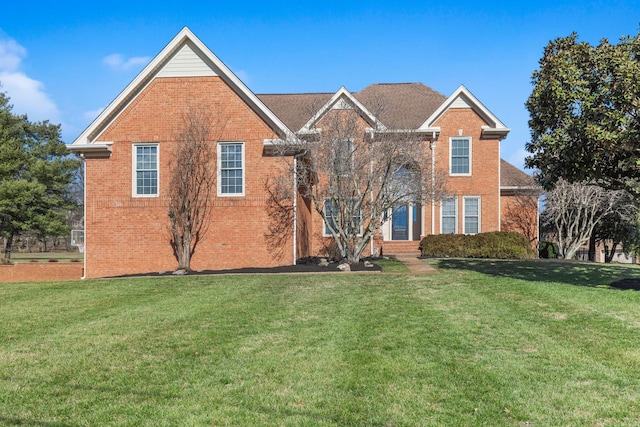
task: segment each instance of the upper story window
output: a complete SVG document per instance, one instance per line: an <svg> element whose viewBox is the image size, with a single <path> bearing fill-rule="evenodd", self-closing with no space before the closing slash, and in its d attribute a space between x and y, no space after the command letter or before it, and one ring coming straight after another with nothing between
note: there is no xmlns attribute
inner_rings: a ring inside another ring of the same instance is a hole
<svg viewBox="0 0 640 427"><path fill-rule="evenodd" d="M464 227L463 234L476 234L480 232L480 197L464 197L464 202L463 206L464 214L463 212L464 220Z"/></svg>
<svg viewBox="0 0 640 427"><path fill-rule="evenodd" d="M336 139L332 141L333 161L333 173L338 176L348 176L353 173L354 163L354 148L352 139L344 138L346 139Z"/></svg>
<svg viewBox="0 0 640 427"><path fill-rule="evenodd" d="M441 201L441 234L457 234L457 197L452 197Z"/></svg>
<svg viewBox="0 0 640 427"><path fill-rule="evenodd" d="M159 192L159 156L157 144L133 144L133 195L145 197L158 196Z"/></svg>
<svg viewBox="0 0 640 427"><path fill-rule="evenodd" d="M451 175L471 175L471 138L467 137L458 137L450 139L450 171Z"/></svg>
<svg viewBox="0 0 640 427"><path fill-rule="evenodd" d="M217 152L218 164L218 196L243 196L245 187L244 180L245 171L244 148L244 143L240 142L222 142L218 144Z"/></svg>

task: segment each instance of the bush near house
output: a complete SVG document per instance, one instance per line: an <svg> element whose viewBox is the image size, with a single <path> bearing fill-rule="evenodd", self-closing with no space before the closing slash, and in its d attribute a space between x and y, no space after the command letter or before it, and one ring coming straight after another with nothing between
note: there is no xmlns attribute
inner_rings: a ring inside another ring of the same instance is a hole
<svg viewBox="0 0 640 427"><path fill-rule="evenodd" d="M435 235L426 236L422 239L419 246L422 256L427 257L453 257L476 258L521 259L529 259L537 257L528 240L524 235L514 232L489 232L472 235L451 234Z"/></svg>
<svg viewBox="0 0 640 427"><path fill-rule="evenodd" d="M541 241L538 247L539 249L539 258L552 259L558 258L559 254L559 249L557 243L548 241Z"/></svg>

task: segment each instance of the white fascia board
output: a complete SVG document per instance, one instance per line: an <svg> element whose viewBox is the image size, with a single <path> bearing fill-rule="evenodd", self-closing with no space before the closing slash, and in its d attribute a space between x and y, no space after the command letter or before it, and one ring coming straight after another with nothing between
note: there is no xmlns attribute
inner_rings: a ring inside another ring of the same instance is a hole
<svg viewBox="0 0 640 427"><path fill-rule="evenodd" d="M500 192L505 194L505 195L518 193L527 191L526 192L531 194L531 195L535 194L540 195L544 193L544 191L541 187L537 186L500 186Z"/></svg>
<svg viewBox="0 0 640 427"><path fill-rule="evenodd" d="M281 120L263 104L234 73L201 41L193 34L189 28L184 27L161 51L107 107L98 116L78 137L71 145L80 145L89 143L97 137L126 107L136 95L148 85L159 70L175 51L189 41L204 54L220 77L234 89L267 123L283 137L290 138L295 136Z"/></svg>
<svg viewBox="0 0 640 427"><path fill-rule="evenodd" d="M271 139L264 139L263 144L263 148L265 153L272 154L279 154L290 155L306 151L305 145L301 143L301 141L297 139L293 140Z"/></svg>
<svg viewBox="0 0 640 427"><path fill-rule="evenodd" d="M377 125L381 129L386 129L386 127L360 102L343 86L331 97L332 98L319 109L300 130L299 133L302 134L311 133L315 124L341 100L345 100L350 103L365 116L370 125Z"/></svg>
<svg viewBox="0 0 640 427"><path fill-rule="evenodd" d="M114 142L105 142L103 143L75 144L67 144L66 146L69 151L81 153L86 152L90 152L111 151L111 146Z"/></svg>
<svg viewBox="0 0 640 427"><path fill-rule="evenodd" d="M108 142L106 143L100 143L78 144L71 144L65 145L69 151L82 157L109 157L112 152L112 142Z"/></svg>
<svg viewBox="0 0 640 427"><path fill-rule="evenodd" d="M498 128L486 126L482 126L482 137L487 138L491 138L504 139L512 129L508 128Z"/></svg>
<svg viewBox="0 0 640 427"><path fill-rule="evenodd" d="M448 99L421 125L419 129L431 128L434 122L444 114L459 97L463 97L470 106L475 111L489 124L488 128L496 130L506 131L505 136L510 130L467 89L464 85L460 85Z"/></svg>

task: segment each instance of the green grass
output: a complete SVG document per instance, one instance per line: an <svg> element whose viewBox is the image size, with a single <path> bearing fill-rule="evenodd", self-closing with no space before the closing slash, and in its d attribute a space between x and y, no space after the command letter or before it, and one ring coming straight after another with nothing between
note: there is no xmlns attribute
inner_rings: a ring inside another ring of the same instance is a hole
<svg viewBox="0 0 640 427"><path fill-rule="evenodd" d="M384 272L403 273L409 272L409 270L403 263L392 257L387 258L383 258L373 259L371 262L376 265L380 266Z"/></svg>
<svg viewBox="0 0 640 427"><path fill-rule="evenodd" d="M171 277L0 285L0 425L61 427L74 426L470 426L634 426L640 424L640 293L597 287L624 277L640 277L639 268L587 264L498 261L429 260L441 273L425 275L346 274Z"/></svg>

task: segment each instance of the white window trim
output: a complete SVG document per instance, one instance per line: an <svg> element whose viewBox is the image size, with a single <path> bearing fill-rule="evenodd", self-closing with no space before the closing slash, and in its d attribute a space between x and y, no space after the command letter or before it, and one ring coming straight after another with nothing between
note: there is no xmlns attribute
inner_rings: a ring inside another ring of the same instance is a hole
<svg viewBox="0 0 640 427"><path fill-rule="evenodd" d="M456 137L449 137L449 174L452 176L472 176L472 136L458 136ZM452 160L453 156L452 151L452 146L453 140L468 140L469 144L469 173L454 173L452 170Z"/></svg>
<svg viewBox="0 0 640 427"><path fill-rule="evenodd" d="M462 225L464 234L473 234L467 232L466 227L466 200L474 199L478 200L478 229L477 233L472 233L474 234L481 233L482 227L481 228L482 220L482 203L481 196L463 196L463 206Z"/></svg>
<svg viewBox="0 0 640 427"><path fill-rule="evenodd" d="M347 146L345 151L348 151L349 159L346 160L342 158L335 157L337 150L333 150L334 152L334 165L330 165L331 169L340 176L344 177L347 176L352 176L354 172L355 160L355 153L354 138L339 138L332 141L332 144L346 144ZM346 170L339 170L340 166L337 165L342 165ZM343 151L341 146L339 151Z"/></svg>
<svg viewBox="0 0 640 427"><path fill-rule="evenodd" d="M452 234L458 234L458 224L459 220L458 211L458 196L452 196L454 197L447 198L442 200L440 204L440 234L444 234L443 229L443 202L446 200L451 200L451 198L454 202L455 210L455 219L454 224L455 222L454 233Z"/></svg>
<svg viewBox="0 0 640 427"><path fill-rule="evenodd" d="M160 151L158 143L133 143L132 146L132 191L132 197L139 198L144 198L159 197L160 189ZM156 156L157 186L155 194L137 194L137 148L145 146L156 146Z"/></svg>
<svg viewBox="0 0 640 427"><path fill-rule="evenodd" d="M217 146L217 197L244 197L246 190L246 170L247 168L245 150L245 145L244 141L218 141ZM222 161L221 157L222 146L227 145L238 145L239 143L241 146L242 170L242 193L222 193L222 179L221 175L222 169L221 165Z"/></svg>
<svg viewBox="0 0 640 427"><path fill-rule="evenodd" d="M328 229L325 221L323 218L322 225L323 237L333 237L333 236ZM359 231L357 235L360 236L364 235L363 234L363 218L362 211L361 209L360 216L360 224ZM325 198L323 204L323 208L324 210L326 206L326 202L332 200L329 198Z"/></svg>

